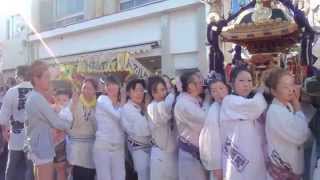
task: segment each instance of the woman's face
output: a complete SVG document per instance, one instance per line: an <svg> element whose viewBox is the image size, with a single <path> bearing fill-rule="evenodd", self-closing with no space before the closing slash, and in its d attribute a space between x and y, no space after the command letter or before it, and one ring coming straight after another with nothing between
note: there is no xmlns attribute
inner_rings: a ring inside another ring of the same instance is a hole
<svg viewBox="0 0 320 180"><path fill-rule="evenodd" d="M246 71L241 71L237 76L234 82L234 89L235 93L239 95L240 96L246 97L250 94L253 89L252 77L250 73Z"/></svg>
<svg viewBox="0 0 320 180"><path fill-rule="evenodd" d="M47 71L44 71L40 77L34 77L34 81L35 85L36 88L40 89L45 92L49 90L50 86L50 74L49 70L45 70Z"/></svg>
<svg viewBox="0 0 320 180"><path fill-rule="evenodd" d="M202 92L203 94L203 78L197 75L193 75L193 82L189 84L189 93L197 95L197 96L201 94Z"/></svg>
<svg viewBox="0 0 320 180"><path fill-rule="evenodd" d="M213 98L216 102L221 103L224 98L224 97L228 95L228 88L223 82L219 81L217 82L216 82L210 85L210 91Z"/></svg>
<svg viewBox="0 0 320 180"><path fill-rule="evenodd" d="M158 83L156 87L155 91L152 92L153 98L157 101L161 101L165 99L167 93L167 89L165 85L162 83Z"/></svg>
<svg viewBox="0 0 320 180"><path fill-rule="evenodd" d="M294 95L294 91L296 86L294 80L294 78L290 75L285 75L280 78L275 90L273 89L272 88L272 93L274 97L281 101L281 102L285 104L289 103L292 99Z"/></svg>
<svg viewBox="0 0 320 180"><path fill-rule="evenodd" d="M105 90L107 95L114 98L118 98L119 97L119 93L120 89L119 85L114 83L110 83L106 85Z"/></svg>
<svg viewBox="0 0 320 180"><path fill-rule="evenodd" d="M130 89L129 94L130 99L134 102L134 103L139 105L143 103L144 97L144 90L145 90L143 86L141 86L143 85L139 83L137 84L136 85L134 89Z"/></svg>
<svg viewBox="0 0 320 180"><path fill-rule="evenodd" d="M172 89L172 87L170 79L166 77L163 78L166 84L167 89L170 90Z"/></svg>
<svg viewBox="0 0 320 180"><path fill-rule="evenodd" d="M82 87L81 91L83 96L87 99L91 99L95 97L96 95L96 90L92 83L88 81L86 82L82 85Z"/></svg>

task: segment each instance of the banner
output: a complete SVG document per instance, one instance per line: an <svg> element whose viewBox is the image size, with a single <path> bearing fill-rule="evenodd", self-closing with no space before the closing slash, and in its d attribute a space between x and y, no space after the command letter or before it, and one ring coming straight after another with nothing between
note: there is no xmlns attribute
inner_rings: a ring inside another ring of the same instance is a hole
<svg viewBox="0 0 320 180"><path fill-rule="evenodd" d="M62 64L60 68L61 74L61 79L68 79L70 78L72 74L77 73L83 74L90 73L102 73L123 72L129 72L130 74L134 74L141 78L145 78L151 75L151 72L147 69L139 62L135 59L131 57L130 57L129 53L123 53L119 54L110 60L103 61L93 60L82 60L75 64Z"/></svg>

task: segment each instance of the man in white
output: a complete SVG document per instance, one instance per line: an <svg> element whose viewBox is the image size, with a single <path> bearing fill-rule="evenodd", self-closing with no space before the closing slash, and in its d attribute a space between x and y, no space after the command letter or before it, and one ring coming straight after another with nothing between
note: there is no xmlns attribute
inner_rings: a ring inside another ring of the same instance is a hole
<svg viewBox="0 0 320 180"><path fill-rule="evenodd" d="M94 161L96 166L97 176L97 180L125 180L125 158L124 133L121 126L120 121L120 110L119 97L120 83L115 77L111 76L104 81L105 85L105 91L106 95L102 95L98 98L96 108L96 115L97 127L96 138L94 146Z"/></svg>
<svg viewBox="0 0 320 180"><path fill-rule="evenodd" d="M181 78L182 88L183 92L179 96L176 103L174 111L174 115L176 120L178 130L179 138L179 180L204 180L208 179L208 172L205 170L200 161L199 146L199 136L204 123L206 118L206 112L201 108L199 95L201 94L203 90L201 81L199 77L196 72L189 72L182 75Z"/></svg>
<svg viewBox="0 0 320 180"><path fill-rule="evenodd" d="M33 171L32 162L26 158L26 155L24 151L24 146L25 134L24 123L26 119L25 110L25 104L27 97L28 93L33 89L28 77L29 75L29 66L18 66L16 72L17 80L22 82L16 86L9 89L4 98L0 113L0 124L7 127L10 127L10 135L8 145L9 153L7 166L6 173L6 180L29 180L33 179Z"/></svg>

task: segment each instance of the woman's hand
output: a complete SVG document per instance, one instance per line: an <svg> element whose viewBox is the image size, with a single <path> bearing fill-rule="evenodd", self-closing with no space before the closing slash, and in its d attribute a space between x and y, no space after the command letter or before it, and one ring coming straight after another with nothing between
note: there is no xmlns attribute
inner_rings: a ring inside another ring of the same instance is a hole
<svg viewBox="0 0 320 180"><path fill-rule="evenodd" d="M72 102L71 107L74 108L79 102L80 97L80 93L76 91L74 91L72 95Z"/></svg>
<svg viewBox="0 0 320 180"><path fill-rule="evenodd" d="M296 85L294 89L292 101L291 102L295 111L296 112L301 110L300 100L301 92L301 87L300 85Z"/></svg>
<svg viewBox="0 0 320 180"><path fill-rule="evenodd" d="M53 136L54 144L58 144L60 142L64 140L65 136L65 132L57 129L54 129L53 132Z"/></svg>
<svg viewBox="0 0 320 180"><path fill-rule="evenodd" d="M223 174L221 169L219 170L213 170L212 172L214 177L218 180L223 180Z"/></svg>

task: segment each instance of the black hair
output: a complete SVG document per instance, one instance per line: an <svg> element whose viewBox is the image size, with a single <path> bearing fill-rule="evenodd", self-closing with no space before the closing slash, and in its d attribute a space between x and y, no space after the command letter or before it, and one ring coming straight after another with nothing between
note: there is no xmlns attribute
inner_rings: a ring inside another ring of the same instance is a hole
<svg viewBox="0 0 320 180"><path fill-rule="evenodd" d="M231 83L234 83L236 78L237 78L238 75L242 72L248 72L252 77L252 74L246 66L238 66L232 69L230 79Z"/></svg>
<svg viewBox="0 0 320 180"><path fill-rule="evenodd" d="M138 84L142 85L144 89L146 88L146 84L144 80L142 79L133 79L129 81L126 87L126 92L130 92L128 91L133 90L136 88L137 84Z"/></svg>
<svg viewBox="0 0 320 180"><path fill-rule="evenodd" d="M98 84L96 80L92 78L86 78L82 83L82 85L88 82L91 83L95 90L99 89L98 88Z"/></svg>
<svg viewBox="0 0 320 180"><path fill-rule="evenodd" d="M100 79L102 83L106 86L110 84L114 84L118 86L119 87L118 92L118 101L122 100L121 99L121 83L118 77L117 77L113 75L109 75L109 76ZM102 94L101 92L100 96Z"/></svg>
<svg viewBox="0 0 320 180"><path fill-rule="evenodd" d="M55 96L64 95L69 96L67 97L71 98L72 94L70 90L64 89L57 89L55 92Z"/></svg>
<svg viewBox="0 0 320 180"><path fill-rule="evenodd" d="M121 83L119 79L118 77L117 79L117 77L113 75L111 75L107 76L107 77L102 79L102 80L105 85L112 84L117 84L119 87L121 84Z"/></svg>
<svg viewBox="0 0 320 180"><path fill-rule="evenodd" d="M26 65L20 65L22 66L18 66L16 69L16 73L17 77L23 79L25 81L29 81L30 79L30 66Z"/></svg>
<svg viewBox="0 0 320 180"><path fill-rule="evenodd" d="M197 71L193 71L191 72L187 72L181 75L180 79L181 81L182 86L182 90L183 92L187 92L188 90L188 86L189 84L194 82L194 76L196 76L198 72Z"/></svg>
<svg viewBox="0 0 320 180"><path fill-rule="evenodd" d="M154 98L153 96L153 92L155 92L157 87L159 84L163 84L166 88L166 84L163 78L159 76L151 76L153 77L149 77L148 80L148 92L152 100Z"/></svg>
<svg viewBox="0 0 320 180"><path fill-rule="evenodd" d="M228 89L228 93L229 95L232 91L232 89L229 84L228 85L225 81L221 80L211 80L211 82L210 80L208 84L208 88L210 91L211 94L211 85L212 85L218 82L222 82L227 88Z"/></svg>

